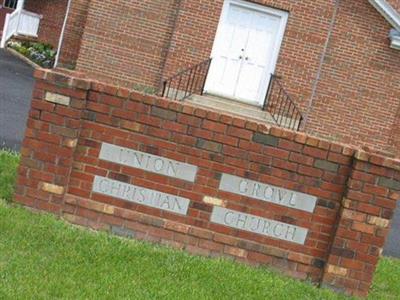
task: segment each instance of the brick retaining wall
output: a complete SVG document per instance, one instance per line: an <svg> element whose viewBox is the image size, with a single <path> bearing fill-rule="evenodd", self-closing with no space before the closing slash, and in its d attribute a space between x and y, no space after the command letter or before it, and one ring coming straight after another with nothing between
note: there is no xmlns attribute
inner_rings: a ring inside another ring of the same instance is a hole
<svg viewBox="0 0 400 300"><path fill-rule="evenodd" d="M306 279L352 295L366 296L387 235L396 202L400 197L400 161L372 154L298 133L222 114L108 85L39 69L21 155L16 201L22 204L59 215L70 222L121 235L161 243L197 254L209 256L224 256L255 265L269 265L295 278ZM135 167L129 166L128 157L135 151L147 154L148 163ZM195 172L192 181L189 175L181 178L166 168L167 162L185 167L184 172ZM115 149L124 163L111 162L105 147ZM234 179L230 174L240 178L239 193L228 192ZM305 232L304 244L301 239L300 232ZM158 170L158 174L150 171L152 167ZM182 205L188 200L187 211ZM222 218L217 217L219 212L225 213ZM224 189L222 182L229 182Z"/></svg>

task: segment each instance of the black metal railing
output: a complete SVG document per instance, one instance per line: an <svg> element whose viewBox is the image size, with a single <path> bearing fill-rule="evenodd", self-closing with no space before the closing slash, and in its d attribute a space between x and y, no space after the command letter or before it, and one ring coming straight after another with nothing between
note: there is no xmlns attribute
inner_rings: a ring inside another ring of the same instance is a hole
<svg viewBox="0 0 400 300"><path fill-rule="evenodd" d="M303 121L303 117L299 109L284 88L280 81L280 77L272 74L270 82L266 96L263 108L265 111L269 112L274 120L279 126L298 131L301 127Z"/></svg>
<svg viewBox="0 0 400 300"><path fill-rule="evenodd" d="M211 62L212 58L208 58L210 59L205 60L200 63L190 67L165 80L163 83L161 96L174 100L182 101L194 94L202 95L203 93L209 69Z"/></svg>

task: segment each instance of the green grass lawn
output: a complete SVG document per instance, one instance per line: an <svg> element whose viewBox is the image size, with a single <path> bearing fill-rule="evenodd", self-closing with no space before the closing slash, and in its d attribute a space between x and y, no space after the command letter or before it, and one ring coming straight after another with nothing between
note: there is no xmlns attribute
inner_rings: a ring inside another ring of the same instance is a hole
<svg viewBox="0 0 400 300"><path fill-rule="evenodd" d="M17 206L0 201L0 299L162 299L345 299L349 299L329 291L316 288L309 284L287 278L264 268L254 268L221 259L213 259L191 256L183 252L131 240L122 239L103 233L98 233L74 227L46 214L35 214ZM400 299L400 260L385 258L380 261L370 299ZM0 174L15 174L3 163L0 167ZM0 180L0 189L12 186L13 180ZM13 165L18 158L8 157ZM4 194L9 198L10 192Z"/></svg>
<svg viewBox="0 0 400 300"><path fill-rule="evenodd" d="M3 150L0 150L0 199L4 199L8 201L11 201L13 194L16 174L17 172L17 168L19 160L19 156L15 153Z"/></svg>

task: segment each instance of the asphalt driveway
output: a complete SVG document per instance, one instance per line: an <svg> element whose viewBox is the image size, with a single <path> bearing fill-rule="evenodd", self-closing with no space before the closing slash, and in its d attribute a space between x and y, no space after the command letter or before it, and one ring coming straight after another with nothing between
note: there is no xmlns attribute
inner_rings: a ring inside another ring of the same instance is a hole
<svg viewBox="0 0 400 300"><path fill-rule="evenodd" d="M0 48L0 148L6 148L14 150L19 150L26 126L26 122L30 106L34 81L33 76L33 68L29 65Z"/></svg>
<svg viewBox="0 0 400 300"><path fill-rule="evenodd" d="M388 238L384 249L384 253L382 253L386 256L391 256L395 257L400 258L400 203L399 201L397 206L396 213L392 222L391 229L391 231Z"/></svg>
<svg viewBox="0 0 400 300"><path fill-rule="evenodd" d="M25 130L27 117L29 112L32 93L34 83L33 74L33 68L4 50L0 49L0 148L6 148L19 151ZM392 225L392 230L390 234L384 250L384 254L400 258L400 202Z"/></svg>

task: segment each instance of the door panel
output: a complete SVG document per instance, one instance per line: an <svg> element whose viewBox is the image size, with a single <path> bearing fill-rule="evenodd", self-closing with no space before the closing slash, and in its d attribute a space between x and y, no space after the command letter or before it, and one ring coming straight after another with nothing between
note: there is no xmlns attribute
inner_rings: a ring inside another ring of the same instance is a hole
<svg viewBox="0 0 400 300"><path fill-rule="evenodd" d="M240 7L233 6L229 11L227 21L222 28L220 37L217 40L218 55L214 57L210 70L210 81L212 84L209 89L225 96L234 97L236 85L238 80L241 65L241 61L240 57L246 44L248 35L248 28L250 20L250 14L241 10Z"/></svg>
<svg viewBox="0 0 400 300"><path fill-rule="evenodd" d="M262 13L254 12L252 18L252 22L249 29L249 34L247 44L246 44L242 68L240 73L235 95L239 99L243 99L262 104L263 99L259 97L259 96L270 76L272 72L271 67L273 52L273 46L275 45L277 32L279 25L279 18Z"/></svg>
<svg viewBox="0 0 400 300"><path fill-rule="evenodd" d="M274 72L274 68L277 52L278 39L281 34L282 16L272 14L229 2L221 19L213 50L213 58L206 84L206 92L248 102L259 105L263 103L265 95L270 78L270 74Z"/></svg>

